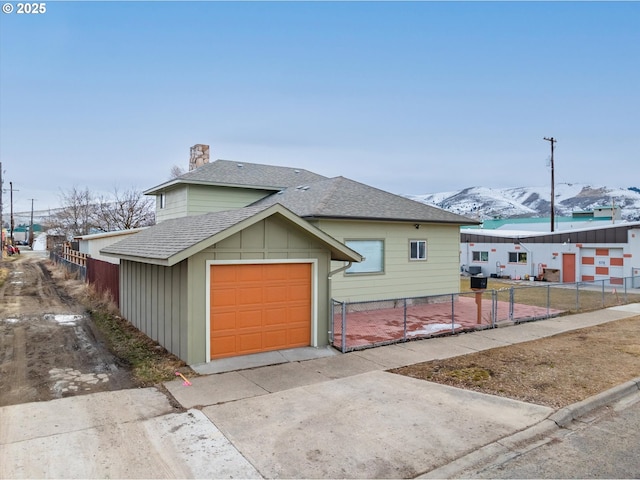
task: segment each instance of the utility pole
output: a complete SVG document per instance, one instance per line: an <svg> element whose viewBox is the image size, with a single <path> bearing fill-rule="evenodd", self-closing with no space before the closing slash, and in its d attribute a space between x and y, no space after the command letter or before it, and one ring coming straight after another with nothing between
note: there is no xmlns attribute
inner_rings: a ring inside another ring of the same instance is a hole
<svg viewBox="0 0 640 480"><path fill-rule="evenodd" d="M12 181L10 181L10 233L11 245L14 245L13 236L14 226L13 205L13 188Z"/></svg>
<svg viewBox="0 0 640 480"><path fill-rule="evenodd" d="M550 159L551 167L551 230L549 231L554 232L555 214L555 209L554 205L555 201L554 183L554 145L557 141L552 137L548 138L544 136L544 140L549 141L551 146L551 161Z"/></svg>
<svg viewBox="0 0 640 480"><path fill-rule="evenodd" d="M34 200L36 200L32 198L31 201L31 217L30 221L29 238L29 246L32 250L33 248L33 241L34 227L33 222L34 204Z"/></svg>

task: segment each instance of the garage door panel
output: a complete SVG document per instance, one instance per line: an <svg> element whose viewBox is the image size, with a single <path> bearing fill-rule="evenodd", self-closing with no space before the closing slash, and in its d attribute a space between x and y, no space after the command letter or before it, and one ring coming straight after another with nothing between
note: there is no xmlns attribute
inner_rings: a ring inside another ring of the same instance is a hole
<svg viewBox="0 0 640 480"><path fill-rule="evenodd" d="M305 304L304 305L296 306L291 307L288 311L289 319L289 323L306 322L309 317L309 312Z"/></svg>
<svg viewBox="0 0 640 480"><path fill-rule="evenodd" d="M238 350L247 353L251 353L263 350L262 349L262 333L258 331L254 333L246 333L238 335Z"/></svg>
<svg viewBox="0 0 640 480"><path fill-rule="evenodd" d="M237 328L239 329L254 328L258 329L262 327L263 321L263 311L260 309L251 309L237 312Z"/></svg>
<svg viewBox="0 0 640 480"><path fill-rule="evenodd" d="M290 301L295 301L308 302L311 297L311 293L309 288L305 285L292 285L287 291L288 296L286 297Z"/></svg>
<svg viewBox="0 0 640 480"><path fill-rule="evenodd" d="M226 336L218 336L214 338L211 344L212 350L217 352L221 356L229 356L234 354L237 350L236 339L236 335L230 335Z"/></svg>
<svg viewBox="0 0 640 480"><path fill-rule="evenodd" d="M287 341L287 337L286 330L277 330L273 331L266 331L263 338L264 340L264 348L273 350L276 349L282 349L290 347Z"/></svg>
<svg viewBox="0 0 640 480"><path fill-rule="evenodd" d="M237 290L237 304L241 304L245 305L250 304L260 304L263 302L263 298L262 294L263 290L260 286L255 286L253 287L239 287Z"/></svg>
<svg viewBox="0 0 640 480"><path fill-rule="evenodd" d="M236 321L236 312L217 312L216 315L216 323L211 328L218 332L227 331L232 331L236 330L237 326Z"/></svg>
<svg viewBox="0 0 640 480"><path fill-rule="evenodd" d="M264 326L267 327L280 326L281 328L285 328L287 324L287 308L284 306L280 307L274 307L265 309L264 322Z"/></svg>
<svg viewBox="0 0 640 480"><path fill-rule="evenodd" d="M288 295L288 286L284 285L280 285L276 286L266 286L265 289L264 301L269 303L282 302L286 302Z"/></svg>
<svg viewBox="0 0 640 480"><path fill-rule="evenodd" d="M289 336L288 343L293 344L299 346L304 346L308 345L309 341L308 336L308 331L305 327L298 328L292 328L287 331Z"/></svg>
<svg viewBox="0 0 640 480"><path fill-rule="evenodd" d="M211 359L310 345L311 336L311 306L312 302L311 283L312 264L283 263L285 264L269 264L211 265L210 319L211 323Z"/></svg>
<svg viewBox="0 0 640 480"><path fill-rule="evenodd" d="M236 273L237 282L255 282L259 283L262 281L263 273L260 265L244 265L245 268L238 269ZM228 265L230 266L224 266L233 269L238 266Z"/></svg>
<svg viewBox="0 0 640 480"><path fill-rule="evenodd" d="M224 268L228 266L220 266L223 268L217 268L215 272L212 273L210 280L212 284L223 284L232 283L237 281L237 270L230 268Z"/></svg>
<svg viewBox="0 0 640 480"><path fill-rule="evenodd" d="M216 295L215 298L212 298L212 306L218 307L233 306L237 304L236 289L221 288L216 291Z"/></svg>
<svg viewBox="0 0 640 480"><path fill-rule="evenodd" d="M276 264L272 265L265 265L264 279L268 281L289 280L291 274L290 270L286 264Z"/></svg>

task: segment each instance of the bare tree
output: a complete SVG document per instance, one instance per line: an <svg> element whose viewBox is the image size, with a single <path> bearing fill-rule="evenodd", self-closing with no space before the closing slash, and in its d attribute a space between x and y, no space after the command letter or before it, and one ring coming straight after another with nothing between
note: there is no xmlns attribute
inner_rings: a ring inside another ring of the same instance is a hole
<svg viewBox="0 0 640 480"><path fill-rule="evenodd" d="M175 165L171 167L170 174L170 179L173 179L181 176L185 173L184 169L178 166L179 165Z"/></svg>
<svg viewBox="0 0 640 480"><path fill-rule="evenodd" d="M95 223L97 229L105 232L130 229L153 225L155 222L155 203L154 199L144 196L141 192L134 189L125 190L121 192L115 187L111 198L104 197L100 197L97 202L97 207L95 215Z"/></svg>
<svg viewBox="0 0 640 480"><path fill-rule="evenodd" d="M88 234L96 227L94 222L96 209L95 201L91 193L88 188L82 190L75 186L68 191L61 193L61 208L49 218L48 228L54 230L70 239L75 236Z"/></svg>
<svg viewBox="0 0 640 480"><path fill-rule="evenodd" d="M145 196L139 191L131 189L120 192L116 187L111 196L94 197L88 188L81 190L77 186L61 194L61 208L51 215L46 227L70 239L77 236L100 232L105 232L129 229L152 225L155 223L155 200Z"/></svg>

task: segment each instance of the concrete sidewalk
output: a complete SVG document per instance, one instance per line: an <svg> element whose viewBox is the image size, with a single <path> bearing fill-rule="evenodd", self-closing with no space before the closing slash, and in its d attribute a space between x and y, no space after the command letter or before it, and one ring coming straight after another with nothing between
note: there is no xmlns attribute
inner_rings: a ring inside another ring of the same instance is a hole
<svg viewBox="0 0 640 480"><path fill-rule="evenodd" d="M181 381L168 382L165 386L183 407L200 409L265 478L311 477L318 478L410 478L435 469L508 436L539 424L555 412L550 408L454 388L387 373L388 369L436 359L440 359L541 338L640 314L640 303L593 312L502 328L412 342L331 356L320 350L320 358L286 361L287 351L277 364L193 378L192 386L184 386ZM233 368L229 360L224 368ZM208 364L217 370L221 366Z"/></svg>
<svg viewBox="0 0 640 480"><path fill-rule="evenodd" d="M108 392L0 408L0 478L338 478L412 478L419 475L449 477L480 455L490 455L508 439L520 439L546 428L552 428L599 403L638 387L639 381L558 412L546 407L458 389L388 373L387 369L531 340L640 314L640 303L504 328L405 343L340 355L329 349L302 349L208 364L197 368L222 371L193 379L190 387L179 379L165 384L173 399L154 388ZM185 409L175 409L174 399Z"/></svg>

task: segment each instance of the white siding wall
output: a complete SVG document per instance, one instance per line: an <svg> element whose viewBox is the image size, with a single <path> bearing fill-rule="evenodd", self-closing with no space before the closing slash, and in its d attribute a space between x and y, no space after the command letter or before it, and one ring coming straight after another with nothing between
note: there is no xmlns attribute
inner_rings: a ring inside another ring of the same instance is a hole
<svg viewBox="0 0 640 480"><path fill-rule="evenodd" d="M117 235L111 235L107 234L103 237L84 239L79 240L79 252L90 255L92 258L115 264L120 264L120 259L116 257L101 255L100 250L117 242L120 241L129 235L137 233L138 232L123 232Z"/></svg>
<svg viewBox="0 0 640 480"><path fill-rule="evenodd" d="M632 266L640 266L640 230L631 231L629 233L629 244L614 243L584 244L563 243L555 244L542 244L521 242L520 249L516 250L517 246L511 243L460 243L460 266L466 270L470 266L479 266L486 277L496 273L515 278L522 278L526 275L538 275L540 268L563 269L562 260L562 254L572 253L576 255L576 270L575 275L576 281L581 281L582 274L589 274L588 269L592 268L595 276L595 267L582 266L582 257L587 256L595 257L595 249L609 249L611 256L618 257L622 256L624 265L620 268L616 269L613 276L632 276ZM509 263L509 253L517 251L527 251L527 264ZM485 251L489 253L487 262L473 262L472 251ZM505 269L500 269L498 265L503 265ZM598 281L604 277L597 277Z"/></svg>

